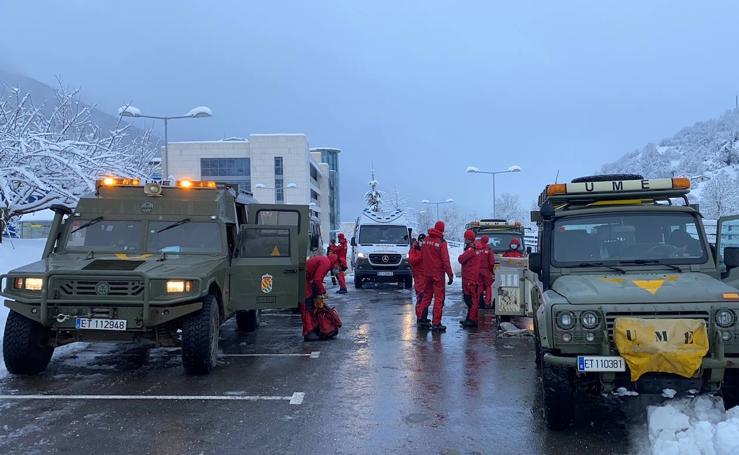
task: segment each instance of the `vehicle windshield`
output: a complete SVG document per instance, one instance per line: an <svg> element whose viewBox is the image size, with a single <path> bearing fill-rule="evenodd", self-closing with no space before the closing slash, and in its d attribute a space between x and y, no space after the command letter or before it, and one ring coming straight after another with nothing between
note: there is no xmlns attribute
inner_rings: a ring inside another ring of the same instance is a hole
<svg viewBox="0 0 739 455"><path fill-rule="evenodd" d="M693 264L706 262L707 254L703 239L694 215L686 213L651 213L643 212L600 215L577 216L562 218L555 222L553 236L553 262L558 265L569 266L605 264L637 264L652 263L675 264Z"/></svg>
<svg viewBox="0 0 739 455"><path fill-rule="evenodd" d="M148 244L147 248L149 252L164 253L222 253L222 244L219 224L212 222L189 222L183 223L179 219L171 221L150 222L148 230ZM171 227L178 222L182 223L175 226Z"/></svg>
<svg viewBox="0 0 739 455"><path fill-rule="evenodd" d="M142 250L143 230L143 224L139 221L106 220L99 218L90 220L76 219L70 222L66 242L64 247L65 251L98 252L138 252Z"/></svg>
<svg viewBox="0 0 739 455"><path fill-rule="evenodd" d="M493 249L495 253L502 253L508 251L511 240L515 238L519 240L519 241L522 246L524 245L524 241L523 237L519 234L511 233L480 233L477 237L478 241L483 235L487 235L489 238L489 246Z"/></svg>
<svg viewBox="0 0 739 455"><path fill-rule="evenodd" d="M406 226L400 225L365 225L360 227L359 236L359 244L397 244L408 245L408 230Z"/></svg>

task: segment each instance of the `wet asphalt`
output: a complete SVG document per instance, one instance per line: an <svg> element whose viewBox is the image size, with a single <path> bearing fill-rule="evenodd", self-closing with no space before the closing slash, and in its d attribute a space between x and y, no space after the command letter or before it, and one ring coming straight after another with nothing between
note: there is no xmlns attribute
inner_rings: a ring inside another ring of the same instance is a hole
<svg viewBox="0 0 739 455"><path fill-rule="evenodd" d="M56 400L0 398L0 454L60 453L225 454L235 453L336 454L418 453L431 454L612 454L636 452L643 435L644 407L633 401L623 404L619 398L582 397L576 425L567 432L548 432L541 417L539 387L531 337L498 335L493 329L491 311L483 311L480 329L471 332L461 329L457 322L463 313L458 282L449 289L444 321L449 330L442 334L416 331L411 292L384 285L337 295L330 289L329 304L336 306L345 324L336 340L304 343L300 333L300 317L290 312L264 312L260 329L252 334L240 334L231 320L222 327L220 367L207 377L187 377L182 371L178 349L148 349L127 344L76 344L58 350L46 372L36 377L6 377L0 380L0 395L58 395ZM110 399L121 395L148 396L156 399ZM82 400L71 395L96 395L100 399Z"/></svg>

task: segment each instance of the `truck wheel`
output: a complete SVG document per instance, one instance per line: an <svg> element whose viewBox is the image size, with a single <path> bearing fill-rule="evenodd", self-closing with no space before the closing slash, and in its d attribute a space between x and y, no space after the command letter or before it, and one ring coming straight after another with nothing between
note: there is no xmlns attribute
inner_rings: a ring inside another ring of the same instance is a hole
<svg viewBox="0 0 739 455"><path fill-rule="evenodd" d="M356 289L361 289L362 287L362 282L363 278L361 275L357 275L355 274L354 280L354 284Z"/></svg>
<svg viewBox="0 0 739 455"><path fill-rule="evenodd" d="M201 375L208 374L216 365L220 323L219 309L217 299L212 295L208 295L203 300L203 306L200 310L185 317L182 328L182 352L183 366L187 374L194 375Z"/></svg>
<svg viewBox="0 0 739 455"><path fill-rule="evenodd" d="M406 278L405 279L405 289L412 289L413 287L413 279L412 277L408 277Z"/></svg>
<svg viewBox="0 0 739 455"><path fill-rule="evenodd" d="M721 391L724 403L725 409L728 410L736 406L739 406L739 370L733 369L726 369L724 373L724 379Z"/></svg>
<svg viewBox="0 0 739 455"><path fill-rule="evenodd" d="M50 345L51 331L39 323L11 310L8 315L4 331L3 348L4 361L7 369L10 373L18 375L34 375L44 371L48 365L55 349Z"/></svg>
<svg viewBox="0 0 739 455"><path fill-rule="evenodd" d="M239 331L246 332L251 332L256 331L260 324L260 310L249 310L247 311L240 311L236 313L236 317L237 327Z"/></svg>
<svg viewBox="0 0 739 455"><path fill-rule="evenodd" d="M543 398L543 413L546 424L549 429L557 431L563 430L570 426L574 419L574 385L570 372L567 368L548 365L542 362L541 371Z"/></svg>

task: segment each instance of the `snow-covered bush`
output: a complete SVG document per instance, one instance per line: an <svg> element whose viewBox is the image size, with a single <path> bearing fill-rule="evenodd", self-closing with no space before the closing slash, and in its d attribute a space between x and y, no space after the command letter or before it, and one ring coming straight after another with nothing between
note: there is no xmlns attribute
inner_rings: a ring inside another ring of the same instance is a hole
<svg viewBox="0 0 739 455"><path fill-rule="evenodd" d="M4 99L0 99L0 228L6 227L10 220L24 214L47 208L56 203L71 205L83 194L94 190L95 180L104 175L114 175L126 177L146 177L151 173L150 164L157 153L156 145L149 132L135 137L127 133L128 126L121 122L111 131L102 131L94 121L89 107L78 99L78 90L70 91L60 88L52 109L34 106L31 95L15 90Z"/></svg>

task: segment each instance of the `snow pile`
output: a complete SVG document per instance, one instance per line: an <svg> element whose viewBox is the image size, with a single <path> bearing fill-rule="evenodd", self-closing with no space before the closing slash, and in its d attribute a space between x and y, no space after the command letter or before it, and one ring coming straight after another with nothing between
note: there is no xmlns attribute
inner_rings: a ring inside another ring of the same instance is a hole
<svg viewBox="0 0 739 455"><path fill-rule="evenodd" d="M118 112L119 115L124 115L124 114L128 116L137 117L141 115L141 110L133 106L127 105L119 107Z"/></svg>
<svg viewBox="0 0 739 455"><path fill-rule="evenodd" d="M724 413L722 401L718 398L706 396L700 396L695 398L672 401L662 406L650 406L648 410L648 427L651 450L652 455L693 454L720 455L732 455L739 454L739 405Z"/></svg>
<svg viewBox="0 0 739 455"><path fill-rule="evenodd" d="M620 387L613 391L613 394L618 396L621 397L632 397L639 396L639 393L635 391L629 390L624 387Z"/></svg>
<svg viewBox="0 0 739 455"><path fill-rule="evenodd" d="M211 116L213 115L212 111L209 107L205 106L199 106L190 110L186 115L186 116L193 117L204 117Z"/></svg>
<svg viewBox="0 0 739 455"><path fill-rule="evenodd" d="M13 239L12 242L8 239L4 239L0 246L0 274L4 274L13 269L32 262L39 260L42 254L45 243L45 239ZM8 309L3 304L0 308L0 334L3 333L8 311ZM0 377L5 376L6 372L4 364L2 361L2 353L0 349Z"/></svg>

